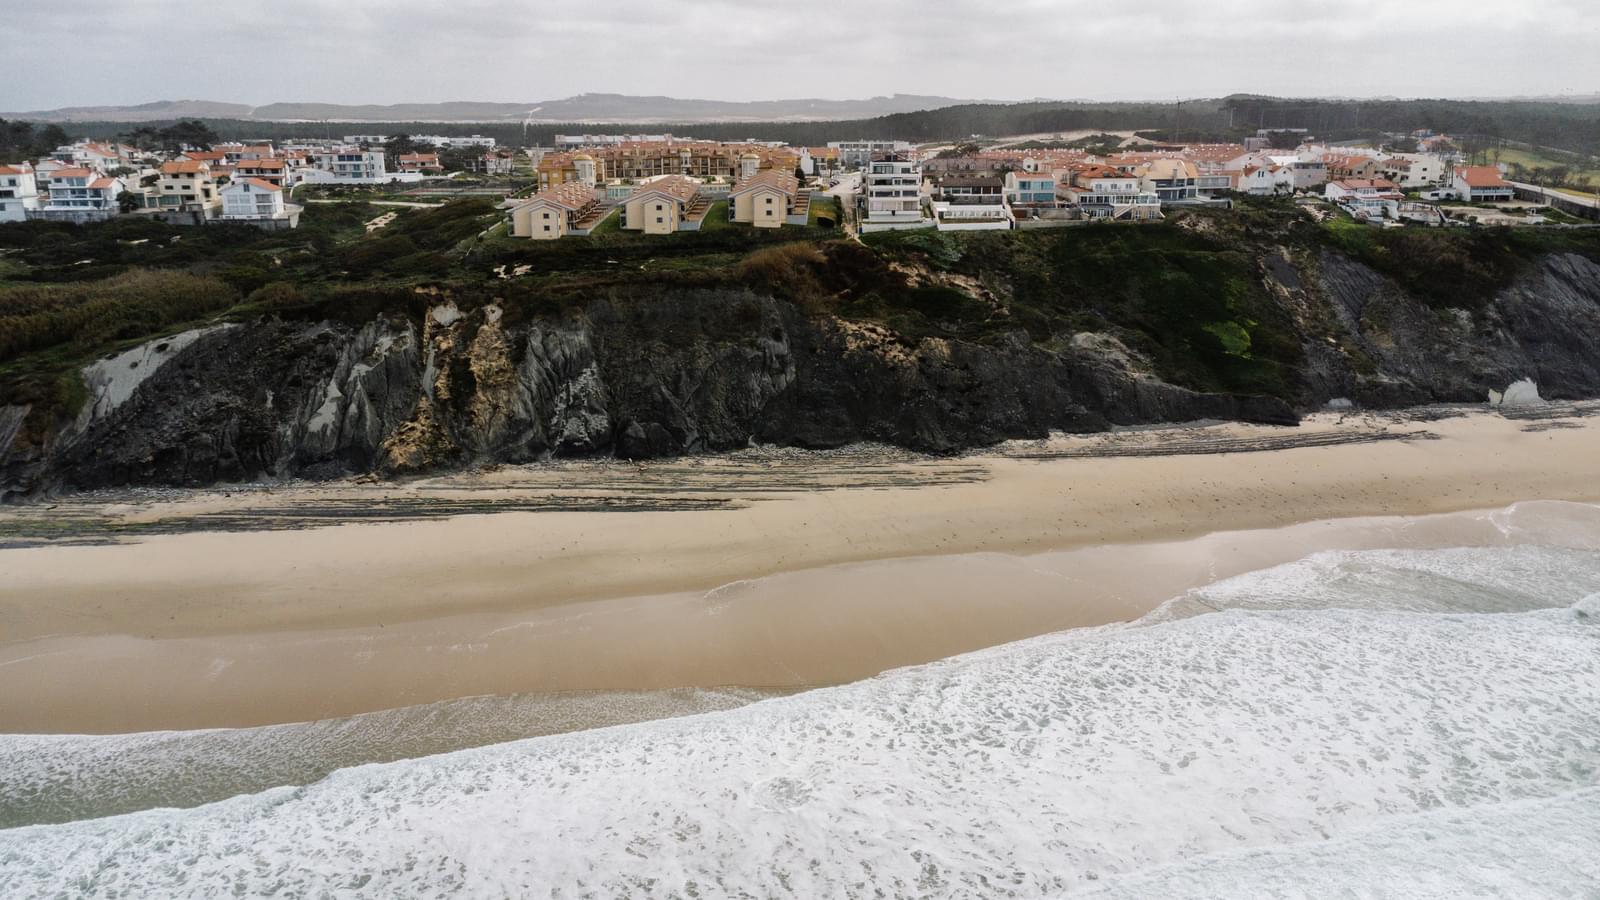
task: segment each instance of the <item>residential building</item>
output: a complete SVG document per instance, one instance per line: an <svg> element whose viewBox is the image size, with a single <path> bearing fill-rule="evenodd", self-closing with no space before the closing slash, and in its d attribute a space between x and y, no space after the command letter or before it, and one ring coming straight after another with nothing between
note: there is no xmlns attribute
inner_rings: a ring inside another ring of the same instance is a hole
<svg viewBox="0 0 1600 900"><path fill-rule="evenodd" d="M15 166L0 165L0 222L23 221L28 217L28 212L39 209L40 201L36 175L31 165L25 162Z"/></svg>
<svg viewBox="0 0 1600 900"><path fill-rule="evenodd" d="M437 153L405 153L397 157L398 171L428 174L440 174L444 171Z"/></svg>
<svg viewBox="0 0 1600 900"><path fill-rule="evenodd" d="M571 151L580 149L616 145L627 143L657 143L691 139L677 138L670 134L589 134L567 135L557 134L554 140L554 146L557 151Z"/></svg>
<svg viewBox="0 0 1600 900"><path fill-rule="evenodd" d="M749 224L759 228L776 228L786 224L806 224L809 214L809 194L801 195L798 182L793 173L778 169L758 170L740 180L729 193L729 217L731 221Z"/></svg>
<svg viewBox="0 0 1600 900"><path fill-rule="evenodd" d="M954 204L1001 205L1005 203L1005 179L998 175L973 175L954 174L932 179L932 197L934 201Z"/></svg>
<svg viewBox="0 0 1600 900"><path fill-rule="evenodd" d="M513 174L515 170L515 158L512 152L497 149L472 158L467 163L472 172L494 176L508 176Z"/></svg>
<svg viewBox="0 0 1600 900"><path fill-rule="evenodd" d="M1043 172L1011 171L1005 175L1005 193L1007 201L1014 207L1053 207L1057 204L1056 187L1056 179L1053 173Z"/></svg>
<svg viewBox="0 0 1600 900"><path fill-rule="evenodd" d="M303 181L325 184L378 184L396 182L419 182L423 176L416 172L387 172L384 150L378 149L364 149L357 147L345 146L313 151L310 156L314 164L303 173Z"/></svg>
<svg viewBox="0 0 1600 900"><path fill-rule="evenodd" d="M1380 164L1376 158L1369 155L1347 154L1328 154L1323 158L1326 165L1327 178L1331 180L1371 180L1381 177Z"/></svg>
<svg viewBox="0 0 1600 900"><path fill-rule="evenodd" d="M699 183L683 175L668 175L653 180L636 188L623 203L622 228L650 234L666 234L681 230L697 230L710 201L701 195Z"/></svg>
<svg viewBox="0 0 1600 900"><path fill-rule="evenodd" d="M439 149L476 148L494 149L498 143L495 138L475 134L470 136L420 135L412 135L411 139L416 143L429 145Z"/></svg>
<svg viewBox="0 0 1600 900"><path fill-rule="evenodd" d="M681 175L704 179L717 178L736 180L746 175L745 159L754 155L759 169L780 168L793 173L799 161L798 153L788 148L776 148L758 144L703 142L665 142L661 143L627 143L595 149L591 155L598 162L598 178L640 180L665 175Z"/></svg>
<svg viewBox="0 0 1600 900"><path fill-rule="evenodd" d="M862 199L864 210L861 226L863 231L925 227L934 223L923 213L921 194L922 172L920 163L909 153L888 152L875 155L864 168L862 179Z"/></svg>
<svg viewBox="0 0 1600 900"><path fill-rule="evenodd" d="M911 159L915 156L913 145L906 141L886 140L829 141L828 147L838 151L840 165L846 168L863 168L877 156L886 154Z"/></svg>
<svg viewBox="0 0 1600 900"><path fill-rule="evenodd" d="M297 227L300 208L286 203L283 189L278 185L257 178L243 178L224 186L220 191L222 199L222 220L250 224L267 229L284 229Z"/></svg>
<svg viewBox="0 0 1600 900"><path fill-rule="evenodd" d="M1394 182L1404 189L1418 189L1435 186L1444 183L1451 171L1441 156L1428 153L1402 153L1392 155L1380 161L1380 172L1383 177Z"/></svg>
<svg viewBox="0 0 1600 900"><path fill-rule="evenodd" d="M1136 170L1144 181L1147 189L1153 191L1162 203L1178 203L1198 199L1197 181L1199 173L1196 164L1186 159L1169 157L1152 160Z"/></svg>
<svg viewBox="0 0 1600 900"><path fill-rule="evenodd" d="M1287 196L1295 191L1295 171L1286 165L1269 164L1246 166L1239 175L1237 190L1243 193L1258 196Z"/></svg>
<svg viewBox="0 0 1600 900"><path fill-rule="evenodd" d="M601 209L593 185L572 181L541 191L510 209L511 236L542 240L552 240L575 233L586 234L603 219L610 209Z"/></svg>
<svg viewBox="0 0 1600 900"><path fill-rule="evenodd" d="M240 159L235 166L232 175L233 180L255 179L267 182L284 189L292 188L295 183L294 172L287 159L269 158Z"/></svg>
<svg viewBox="0 0 1600 900"><path fill-rule="evenodd" d="M1340 179L1328 183L1325 187L1325 197L1343 207L1358 218L1380 219L1397 217L1399 203L1405 196L1394 183L1383 179Z"/></svg>
<svg viewBox="0 0 1600 900"><path fill-rule="evenodd" d="M147 205L164 211L181 212L200 212L209 218L221 208L221 199L211 166L204 162L189 160L175 160L161 164L155 193L147 195Z"/></svg>
<svg viewBox="0 0 1600 900"><path fill-rule="evenodd" d="M37 209L27 211L28 218L69 221L79 223L100 221L111 218L119 213L118 196L128 188L121 179L80 167L58 168L50 174L48 201Z"/></svg>
<svg viewBox="0 0 1600 900"><path fill-rule="evenodd" d="M1459 166L1454 169L1452 184L1460 199L1469 202L1504 202L1514 199L1512 186L1505 180L1496 166Z"/></svg>
<svg viewBox="0 0 1600 900"><path fill-rule="evenodd" d="M828 147L802 147L799 151L798 164L802 172L808 176L828 177L840 170L840 154L838 150Z"/></svg>
<svg viewBox="0 0 1600 900"><path fill-rule="evenodd" d="M535 168L539 191L545 191L568 182L582 182L592 186L604 180L606 176L595 158L587 153L561 153L546 154L541 158Z"/></svg>
<svg viewBox="0 0 1600 900"><path fill-rule="evenodd" d="M1101 166L1093 166L1075 173L1070 183L1059 188L1058 193L1070 206L1089 218L1119 221L1157 221L1164 218L1161 208L1161 201L1154 191L1145 189L1141 178Z"/></svg>

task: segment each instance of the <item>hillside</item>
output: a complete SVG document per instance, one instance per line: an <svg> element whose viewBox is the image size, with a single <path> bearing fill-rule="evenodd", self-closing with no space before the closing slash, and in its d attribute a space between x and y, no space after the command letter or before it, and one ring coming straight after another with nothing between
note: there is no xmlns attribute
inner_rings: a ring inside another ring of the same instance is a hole
<svg viewBox="0 0 1600 900"><path fill-rule="evenodd" d="M21 497L63 488L407 471L568 455L650 457L722 451L760 442L808 448L872 440L929 452L952 452L1012 438L1158 422L1221 418L1283 424L1338 397L1372 407L1475 401L1528 377L1550 398L1600 397L1600 233L1593 230L1433 232L1316 224L1289 207L1261 203L1235 213L1185 214L1162 226L1091 226L1048 232L883 235L864 246L818 227L763 234L736 228L652 238L616 233L535 245L480 232L496 218L484 202L466 202L406 214L385 232L362 237L363 208L315 207L301 232L273 236L219 227L181 233L153 223L0 228L7 282L0 297L0 493Z"/></svg>
<svg viewBox="0 0 1600 900"><path fill-rule="evenodd" d="M868 118L974 102L934 96L897 95L848 100L811 98L743 102L594 93L558 99L526 102L459 101L430 103L350 104L307 102L276 102L258 106L199 100L160 101L132 106L87 106L0 114L4 118L43 122L148 122L182 118L237 119L271 122L333 121L338 122L393 122L480 123L502 122L647 124L659 123L807 121Z"/></svg>

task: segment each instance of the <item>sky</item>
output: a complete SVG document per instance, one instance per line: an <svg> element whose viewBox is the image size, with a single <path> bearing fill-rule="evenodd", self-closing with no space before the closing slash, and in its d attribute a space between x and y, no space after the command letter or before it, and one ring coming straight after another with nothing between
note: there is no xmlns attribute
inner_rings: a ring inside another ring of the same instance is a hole
<svg viewBox="0 0 1600 900"><path fill-rule="evenodd" d="M531 102L597 92L728 100L864 97L905 92L980 99L1162 100L1258 93L1286 96L1496 97L1600 93L1600 0L1055 0L565 0L273 0L269 3L208 0L3 0L0 21L0 111L197 99L263 104L276 101L382 103L460 100Z"/></svg>

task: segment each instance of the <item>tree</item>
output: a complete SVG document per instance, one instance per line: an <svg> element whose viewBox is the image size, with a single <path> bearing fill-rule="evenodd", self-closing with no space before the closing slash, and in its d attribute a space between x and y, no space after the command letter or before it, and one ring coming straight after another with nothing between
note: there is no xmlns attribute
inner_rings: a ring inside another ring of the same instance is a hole
<svg viewBox="0 0 1600 900"><path fill-rule="evenodd" d="M119 211L124 214L129 214L141 207L143 203L141 196L130 191L125 190L118 193L117 200Z"/></svg>
<svg viewBox="0 0 1600 900"><path fill-rule="evenodd" d="M205 123L197 119L189 119L180 121L158 132L163 148L171 152L178 152L188 147L208 150L219 141L217 134Z"/></svg>

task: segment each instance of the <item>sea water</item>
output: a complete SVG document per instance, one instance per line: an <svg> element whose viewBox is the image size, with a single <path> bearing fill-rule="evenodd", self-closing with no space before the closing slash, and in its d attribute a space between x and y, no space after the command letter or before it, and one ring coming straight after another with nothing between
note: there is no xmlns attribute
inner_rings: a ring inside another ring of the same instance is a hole
<svg viewBox="0 0 1600 900"><path fill-rule="evenodd" d="M415 759L340 769L309 784L279 787L187 809L161 809L0 830L0 896L322 896L761 897L992 896L1579 897L1600 895L1600 508L1542 503L1496 513L1495 523L1517 540L1495 547L1327 552L1190 591L1138 623L1059 633L834 687L713 712L504 743ZM153 755L96 753L93 738L7 737L0 793L48 795L68 778L94 785L102 767L148 765Z"/></svg>

